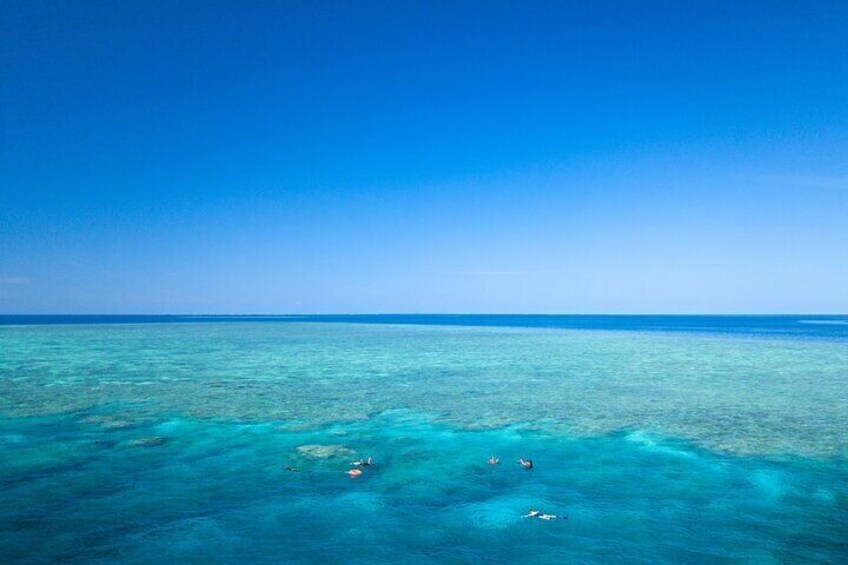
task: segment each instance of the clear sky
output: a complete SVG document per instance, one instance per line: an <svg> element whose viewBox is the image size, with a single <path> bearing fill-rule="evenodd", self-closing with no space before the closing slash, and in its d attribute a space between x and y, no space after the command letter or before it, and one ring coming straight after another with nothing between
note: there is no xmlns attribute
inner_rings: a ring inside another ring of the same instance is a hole
<svg viewBox="0 0 848 565"><path fill-rule="evenodd" d="M0 313L368 313L401 312L641 313L848 313L848 1L758 2L348 2L4 1L0 13Z"/></svg>

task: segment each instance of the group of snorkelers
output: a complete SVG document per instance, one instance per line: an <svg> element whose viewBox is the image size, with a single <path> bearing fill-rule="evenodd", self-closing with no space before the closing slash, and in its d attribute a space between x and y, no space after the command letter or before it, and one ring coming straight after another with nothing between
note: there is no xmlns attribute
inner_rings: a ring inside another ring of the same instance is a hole
<svg viewBox="0 0 848 565"><path fill-rule="evenodd" d="M370 456L366 459L361 459L351 462L353 468L346 472L351 478L357 478L363 474L362 468L371 466L374 464ZM550 514L534 509L530 509L528 513L522 518L536 518L547 521L559 519L568 520L568 515L558 515ZM518 463L524 469L529 470L533 468L533 463L531 459L518 458ZM490 465L494 465L499 464L500 460L492 455L487 462Z"/></svg>
<svg viewBox="0 0 848 565"><path fill-rule="evenodd" d="M518 458L518 464L522 466L524 469L529 470L533 468L533 461L530 459ZM487 462L490 465L496 465L501 461L497 458L491 455Z"/></svg>
<svg viewBox="0 0 848 565"><path fill-rule="evenodd" d="M361 468L367 467L373 465L372 457L369 456L367 459L362 459L349 463L354 467L345 473L354 478L361 476L363 472ZM533 468L533 461L530 459L518 458L518 464L524 469L529 470ZM494 465L499 464L500 460L492 455L487 462L490 465ZM291 468L286 467L286 470L296 470Z"/></svg>

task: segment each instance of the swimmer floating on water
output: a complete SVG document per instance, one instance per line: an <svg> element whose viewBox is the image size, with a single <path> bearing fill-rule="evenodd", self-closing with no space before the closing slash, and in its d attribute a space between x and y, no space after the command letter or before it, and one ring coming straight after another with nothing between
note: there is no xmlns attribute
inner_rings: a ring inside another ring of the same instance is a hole
<svg viewBox="0 0 848 565"><path fill-rule="evenodd" d="M361 466L370 466L374 463L372 463L372 458L368 456L367 460L365 460L359 459L361 460L351 462L351 465L363 467Z"/></svg>
<svg viewBox="0 0 848 565"><path fill-rule="evenodd" d="M528 459L519 458L518 463L525 469L529 470L533 468L533 464L532 460Z"/></svg>
<svg viewBox="0 0 848 565"><path fill-rule="evenodd" d="M491 456L488 460L488 464L491 465L495 465L499 463L499 459L493 456Z"/></svg>
<svg viewBox="0 0 848 565"><path fill-rule="evenodd" d="M559 515L547 514L537 510L530 509L528 513L521 518L537 518L548 521L558 519L568 520L568 515Z"/></svg>
<svg viewBox="0 0 848 565"><path fill-rule="evenodd" d="M567 520L569 516L563 515L561 516L543 513L538 515L538 518L544 520L549 520L562 519Z"/></svg>
<svg viewBox="0 0 848 565"><path fill-rule="evenodd" d="M346 472L351 478L356 478L362 475L363 473L361 470L357 469L352 469Z"/></svg>

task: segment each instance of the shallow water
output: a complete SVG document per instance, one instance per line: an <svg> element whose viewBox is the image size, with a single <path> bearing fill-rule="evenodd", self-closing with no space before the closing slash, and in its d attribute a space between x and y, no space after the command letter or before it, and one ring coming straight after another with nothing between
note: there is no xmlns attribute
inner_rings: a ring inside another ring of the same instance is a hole
<svg viewBox="0 0 848 565"><path fill-rule="evenodd" d="M844 561L848 554L848 340L815 334L820 324L797 324L813 334L768 334L733 331L598 331L546 328L326 323L216 323L0 326L0 555L13 562L222 562L395 561L493 562L537 557L581 562L806 561ZM371 455L377 463L356 480L345 476L350 458ZM520 518L530 506L571 518L553 522ZM519 456L534 458L535 469L525 472L514 461ZM501 465L486 466L488 455L501 456Z"/></svg>

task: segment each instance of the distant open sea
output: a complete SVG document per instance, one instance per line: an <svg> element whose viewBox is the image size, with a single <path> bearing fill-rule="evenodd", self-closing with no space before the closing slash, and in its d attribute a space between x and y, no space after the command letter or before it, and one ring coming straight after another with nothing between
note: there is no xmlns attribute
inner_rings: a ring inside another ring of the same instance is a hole
<svg viewBox="0 0 848 565"><path fill-rule="evenodd" d="M601 316L441 315L258 316L0 316L0 563L491 563L539 560L569 563L847 563L848 555L848 316ZM357 479L347 476L351 461L371 456L374 462ZM550 521L522 517L531 508L569 517ZM520 457L533 459L534 468L526 471L515 462Z"/></svg>

